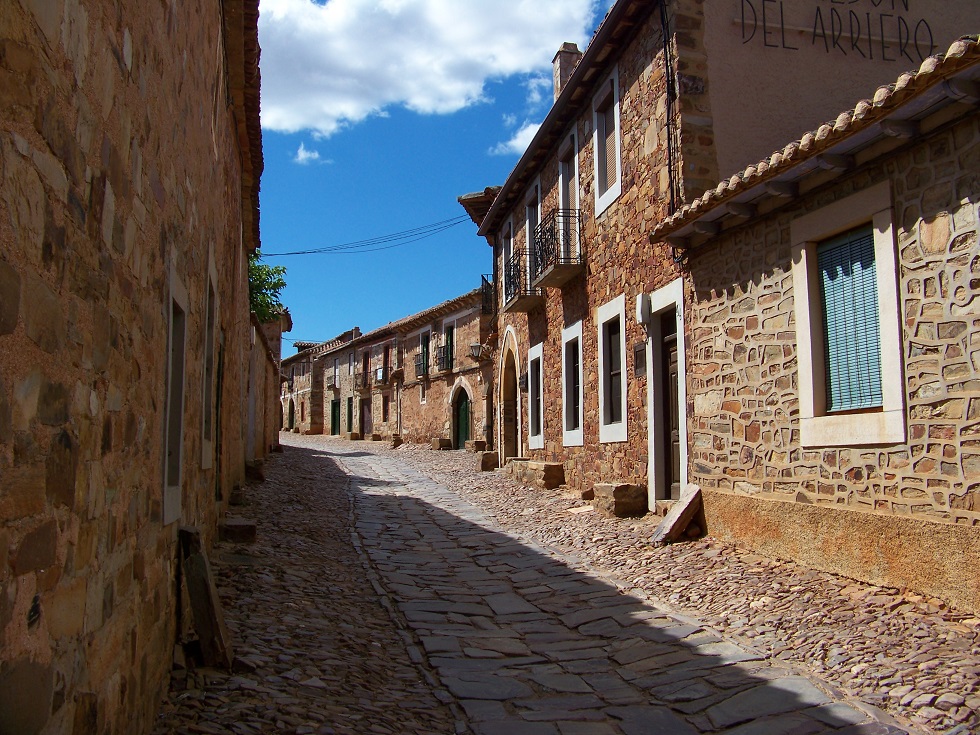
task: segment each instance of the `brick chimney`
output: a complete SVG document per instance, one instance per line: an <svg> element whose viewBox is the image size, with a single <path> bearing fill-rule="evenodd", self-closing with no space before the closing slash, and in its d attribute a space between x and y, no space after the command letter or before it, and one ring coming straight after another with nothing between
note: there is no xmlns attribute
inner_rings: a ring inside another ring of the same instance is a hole
<svg viewBox="0 0 980 735"><path fill-rule="evenodd" d="M553 69L554 99L557 100L563 88L583 55L575 43L569 42L564 42L553 59Z"/></svg>

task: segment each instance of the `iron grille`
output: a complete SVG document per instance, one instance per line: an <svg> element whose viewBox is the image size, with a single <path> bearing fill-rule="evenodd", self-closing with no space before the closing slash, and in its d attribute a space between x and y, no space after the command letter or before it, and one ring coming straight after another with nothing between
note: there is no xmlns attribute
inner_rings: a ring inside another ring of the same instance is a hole
<svg viewBox="0 0 980 735"><path fill-rule="evenodd" d="M428 371L428 367L422 353L416 356L414 364L415 368L416 379L423 379Z"/></svg>
<svg viewBox="0 0 980 735"><path fill-rule="evenodd" d="M496 313L496 301L492 276L484 275L481 278L482 313L486 315L492 315Z"/></svg>
<svg viewBox="0 0 980 735"><path fill-rule="evenodd" d="M436 354L437 367L440 372L443 372L451 370L453 366L453 356L448 345L438 346Z"/></svg>
<svg viewBox="0 0 980 735"><path fill-rule="evenodd" d="M535 280L549 268L560 265L578 265L582 263L581 253L579 245L579 226L580 212L576 209L558 209L551 212L534 230L533 242L532 277Z"/></svg>
<svg viewBox="0 0 980 735"><path fill-rule="evenodd" d="M521 249L514 253L512 257L505 263L504 270L505 292L505 302L510 302L518 296L527 292L525 268L525 250Z"/></svg>

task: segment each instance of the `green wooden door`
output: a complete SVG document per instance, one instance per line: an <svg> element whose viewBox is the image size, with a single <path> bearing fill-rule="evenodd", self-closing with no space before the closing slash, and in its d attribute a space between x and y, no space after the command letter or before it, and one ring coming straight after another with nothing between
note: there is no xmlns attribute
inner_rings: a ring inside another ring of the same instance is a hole
<svg viewBox="0 0 980 735"><path fill-rule="evenodd" d="M464 448L465 444L470 438L470 402L467 394L461 390L456 402L455 419L455 448L460 449Z"/></svg>
<svg viewBox="0 0 980 735"><path fill-rule="evenodd" d="M341 406L339 398L331 401L331 416L330 431L332 435L340 435L341 417Z"/></svg>

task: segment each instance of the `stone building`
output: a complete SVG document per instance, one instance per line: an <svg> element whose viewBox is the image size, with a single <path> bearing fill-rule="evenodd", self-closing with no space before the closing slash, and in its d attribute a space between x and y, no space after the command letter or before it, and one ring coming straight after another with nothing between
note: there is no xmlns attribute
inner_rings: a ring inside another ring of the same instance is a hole
<svg viewBox="0 0 980 735"><path fill-rule="evenodd" d="M247 399L245 462L254 462L264 459L269 452L279 448L279 432L283 424L282 402L280 397L283 378L281 371L281 351L282 333L292 329L291 315L285 310L279 317L265 323L260 323L255 314L251 314L252 340L249 356L249 377Z"/></svg>
<svg viewBox="0 0 980 735"><path fill-rule="evenodd" d="M563 465L565 482L586 492L598 483L621 483L646 490L648 505L673 498L690 479L687 385L692 354L687 347L684 273L668 244L648 242L649 230L718 181L835 114L862 94L914 64L960 34L964 19L976 16L975 3L956 2L898 10L889 19L878 1L860 1L862 30L840 49L840 8L721 0L708 13L700 0L620 0L614 4L584 53L566 43L554 57L555 104L503 187L459 198L494 250L494 280L497 285L499 346L495 367L495 443L502 459L521 458ZM919 28L918 45L910 41L909 28Z"/></svg>
<svg viewBox="0 0 980 735"><path fill-rule="evenodd" d="M672 247L682 259L688 362L688 479L701 487L709 532L779 556L878 584L928 592L968 609L980 610L980 387L980 93L980 44L971 39L959 42L825 124L709 190L652 230L655 247Z"/></svg>
<svg viewBox="0 0 980 735"><path fill-rule="evenodd" d="M322 363L326 354L351 343L361 336L359 328L355 327L332 339L322 343L303 341L294 342L297 353L282 360L282 376L283 380L281 389L282 419L281 425L284 430L307 434L324 433L324 385L321 374L314 379L314 368Z"/></svg>
<svg viewBox="0 0 980 735"><path fill-rule="evenodd" d="M0 4L0 596L0 732L22 733L140 733L151 728L169 676L177 629L177 527L192 524L210 544L231 490L244 479L246 371L251 347L246 272L247 253L258 245L258 184L263 165L259 119L257 0L190 0L180 3L8 0Z"/></svg>
<svg viewBox="0 0 980 735"><path fill-rule="evenodd" d="M443 447L463 448L469 442L486 442L491 407L488 402L494 341L492 289L487 281L485 286L362 335L357 328L327 342L302 346L303 350L283 361L284 372L295 381L283 390L284 411L292 404L294 422L283 427L305 433L324 433L354 439L390 440L426 443L436 440Z"/></svg>

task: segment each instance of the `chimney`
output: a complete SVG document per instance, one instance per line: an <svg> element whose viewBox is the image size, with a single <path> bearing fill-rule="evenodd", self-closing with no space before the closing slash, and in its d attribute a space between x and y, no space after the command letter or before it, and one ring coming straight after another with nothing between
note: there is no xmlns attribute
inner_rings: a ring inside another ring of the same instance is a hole
<svg viewBox="0 0 980 735"><path fill-rule="evenodd" d="M575 43L569 42L564 42L553 59L553 69L554 99L557 100L566 83L583 55Z"/></svg>

